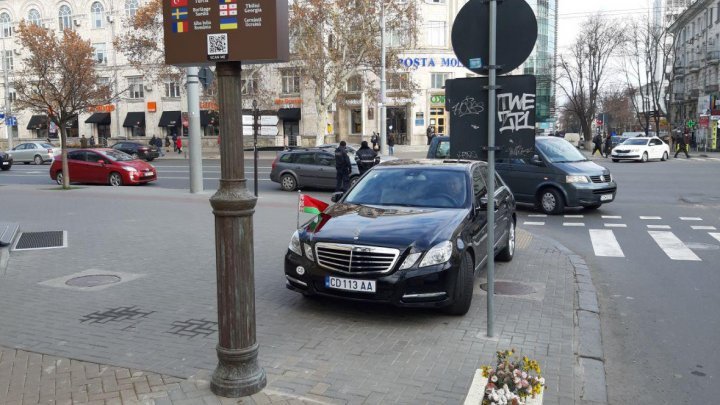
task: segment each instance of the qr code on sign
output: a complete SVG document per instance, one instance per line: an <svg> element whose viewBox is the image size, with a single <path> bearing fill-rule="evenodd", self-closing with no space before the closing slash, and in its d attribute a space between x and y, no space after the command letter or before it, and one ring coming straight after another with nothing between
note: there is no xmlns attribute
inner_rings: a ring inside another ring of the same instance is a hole
<svg viewBox="0 0 720 405"><path fill-rule="evenodd" d="M228 38L226 32L221 34L209 34L207 37L208 55L224 55L228 53Z"/></svg>

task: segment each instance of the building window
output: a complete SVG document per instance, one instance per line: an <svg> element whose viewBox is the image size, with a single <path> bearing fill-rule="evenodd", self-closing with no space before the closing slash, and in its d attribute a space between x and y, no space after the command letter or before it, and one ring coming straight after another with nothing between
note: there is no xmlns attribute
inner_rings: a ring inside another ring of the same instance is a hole
<svg viewBox="0 0 720 405"><path fill-rule="evenodd" d="M11 103L16 101L16 92L14 88L14 87L11 86L8 91L8 96Z"/></svg>
<svg viewBox="0 0 720 405"><path fill-rule="evenodd" d="M361 92L362 90L363 84L363 80L362 76L358 75L355 75L348 80L347 85L347 91L350 92Z"/></svg>
<svg viewBox="0 0 720 405"><path fill-rule="evenodd" d="M62 31L66 29L72 29L72 17L71 19L72 13L70 7L66 5L62 5L59 10L59 30Z"/></svg>
<svg viewBox="0 0 720 405"><path fill-rule="evenodd" d="M14 69L13 62L13 51L11 50L6 50L5 53L3 60L3 69L6 70L11 71Z"/></svg>
<svg viewBox="0 0 720 405"><path fill-rule="evenodd" d="M109 77L99 77L97 82L97 86L98 88L102 88L106 86L109 88L111 93L112 93L112 85Z"/></svg>
<svg viewBox="0 0 720 405"><path fill-rule="evenodd" d="M387 76L387 90L402 90L407 88L408 77L408 73L389 73Z"/></svg>
<svg viewBox="0 0 720 405"><path fill-rule="evenodd" d="M0 34L3 38L7 38L12 36L12 21L10 15L7 13L2 13L0 16Z"/></svg>
<svg viewBox="0 0 720 405"><path fill-rule="evenodd" d="M284 70L282 73L282 94L296 94L300 93L300 78L299 74L297 70Z"/></svg>
<svg viewBox="0 0 720 405"><path fill-rule="evenodd" d="M133 99L143 99L144 97L143 81L142 77L132 77L128 79L128 98Z"/></svg>
<svg viewBox="0 0 720 405"><path fill-rule="evenodd" d="M391 47L404 47L408 45L409 41L405 31L398 29L392 29L387 31L386 32L386 39L385 37L386 46Z"/></svg>
<svg viewBox="0 0 720 405"><path fill-rule="evenodd" d="M94 53L94 60L95 60L97 64L105 65L107 62L107 57L106 44L104 43L95 43L94 45L93 43Z"/></svg>
<svg viewBox="0 0 720 405"><path fill-rule="evenodd" d="M136 14L139 7L138 0L126 0L125 4L125 8L126 14L129 18L134 18Z"/></svg>
<svg viewBox="0 0 720 405"><path fill-rule="evenodd" d="M102 28L103 24L104 8L100 2L94 2L91 7L91 12L92 28Z"/></svg>
<svg viewBox="0 0 720 405"><path fill-rule="evenodd" d="M350 128L351 134L362 134L362 109L353 109L350 113Z"/></svg>
<svg viewBox="0 0 720 405"><path fill-rule="evenodd" d="M443 88L445 85L445 81L452 78L452 74L450 73L444 72L446 73L432 73L431 76L431 88L438 89Z"/></svg>
<svg viewBox="0 0 720 405"><path fill-rule="evenodd" d="M252 95L257 94L258 84L257 77L253 75L252 77L246 78L241 78L242 95Z"/></svg>
<svg viewBox="0 0 720 405"><path fill-rule="evenodd" d="M175 82L166 82L165 85L165 97L170 98L180 98L180 87L179 83Z"/></svg>
<svg viewBox="0 0 720 405"><path fill-rule="evenodd" d="M41 17L39 11L35 9L31 9L28 14L28 21L32 24L39 26L41 25Z"/></svg>
<svg viewBox="0 0 720 405"><path fill-rule="evenodd" d="M442 47L446 46L446 25L445 21L428 21L427 26L427 46Z"/></svg>

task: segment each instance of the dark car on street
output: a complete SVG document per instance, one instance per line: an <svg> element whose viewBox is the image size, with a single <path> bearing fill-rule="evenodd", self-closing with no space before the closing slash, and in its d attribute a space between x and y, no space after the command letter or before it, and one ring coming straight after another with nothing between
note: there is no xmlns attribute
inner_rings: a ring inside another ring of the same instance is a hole
<svg viewBox="0 0 720 405"><path fill-rule="evenodd" d="M336 185L336 174L334 150L317 148L310 148L306 149L295 149L279 152L273 162L270 177L271 181L278 183L284 191L292 191L300 187L308 187L330 189L334 189ZM359 177L359 172L353 158L351 156L352 168L349 184L353 185Z"/></svg>
<svg viewBox="0 0 720 405"><path fill-rule="evenodd" d="M13 162L13 158L11 154L7 152L0 151L0 170L7 171L12 167Z"/></svg>
<svg viewBox="0 0 720 405"><path fill-rule="evenodd" d="M535 146L534 155L528 159L517 159L497 158L496 163L496 170L510 188L519 203L532 204L547 214L561 214L566 207L583 207L587 209L598 209L601 205L614 201L617 190L617 185L608 169L589 160L568 141L558 137L539 136L535 138ZM427 153L427 158L445 159L449 156L450 144L450 137L438 136L433 139Z"/></svg>
<svg viewBox="0 0 720 405"><path fill-rule="evenodd" d="M138 158L143 159L149 162L159 157L160 154L158 148L155 146L149 145L145 145L140 143L134 142L123 141L115 144L110 147L113 149L118 150L132 156L133 158L138 159Z"/></svg>
<svg viewBox="0 0 720 405"><path fill-rule="evenodd" d="M67 152L69 178L71 182L82 183L108 184L113 186L145 184L157 180L157 170L150 164L134 158L126 153L113 149L106 148L98 149L80 149ZM63 185L62 157L58 156L53 162L50 168L50 178L59 184Z"/></svg>
<svg viewBox="0 0 720 405"><path fill-rule="evenodd" d="M470 309L475 276L485 266L487 259L487 229L494 229L495 245L492 254L500 261L512 260L515 248L515 201L511 192L498 175L488 176L485 162L414 160L398 160L381 163L368 172L346 193L313 220L304 225L293 234L285 258L286 287L305 295L318 295L372 302L388 303L402 307L422 307L441 308L449 314L463 315ZM487 224L487 179L495 182L496 190L494 197L496 206L494 227Z"/></svg>

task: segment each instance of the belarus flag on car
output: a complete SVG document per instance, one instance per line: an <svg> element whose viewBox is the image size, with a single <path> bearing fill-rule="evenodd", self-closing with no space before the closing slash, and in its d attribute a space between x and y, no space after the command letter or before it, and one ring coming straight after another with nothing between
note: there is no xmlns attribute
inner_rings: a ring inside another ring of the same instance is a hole
<svg viewBox="0 0 720 405"><path fill-rule="evenodd" d="M304 194L299 194L299 211L303 212L318 215L330 205L328 204Z"/></svg>

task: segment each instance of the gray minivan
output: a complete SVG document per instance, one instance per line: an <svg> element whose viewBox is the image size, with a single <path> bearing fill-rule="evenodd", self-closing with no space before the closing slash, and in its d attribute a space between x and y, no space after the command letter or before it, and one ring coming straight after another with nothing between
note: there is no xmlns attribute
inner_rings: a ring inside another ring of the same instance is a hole
<svg viewBox="0 0 720 405"><path fill-rule="evenodd" d="M496 170L510 188L518 202L533 204L547 214L561 214L565 207L584 207L590 209L598 209L601 205L614 201L617 189L617 185L608 169L590 161L570 143L562 138L556 137L541 136L535 138L535 155L530 159L496 159ZM432 141L427 154L427 158L443 159L449 156L450 136L436 136Z"/></svg>

